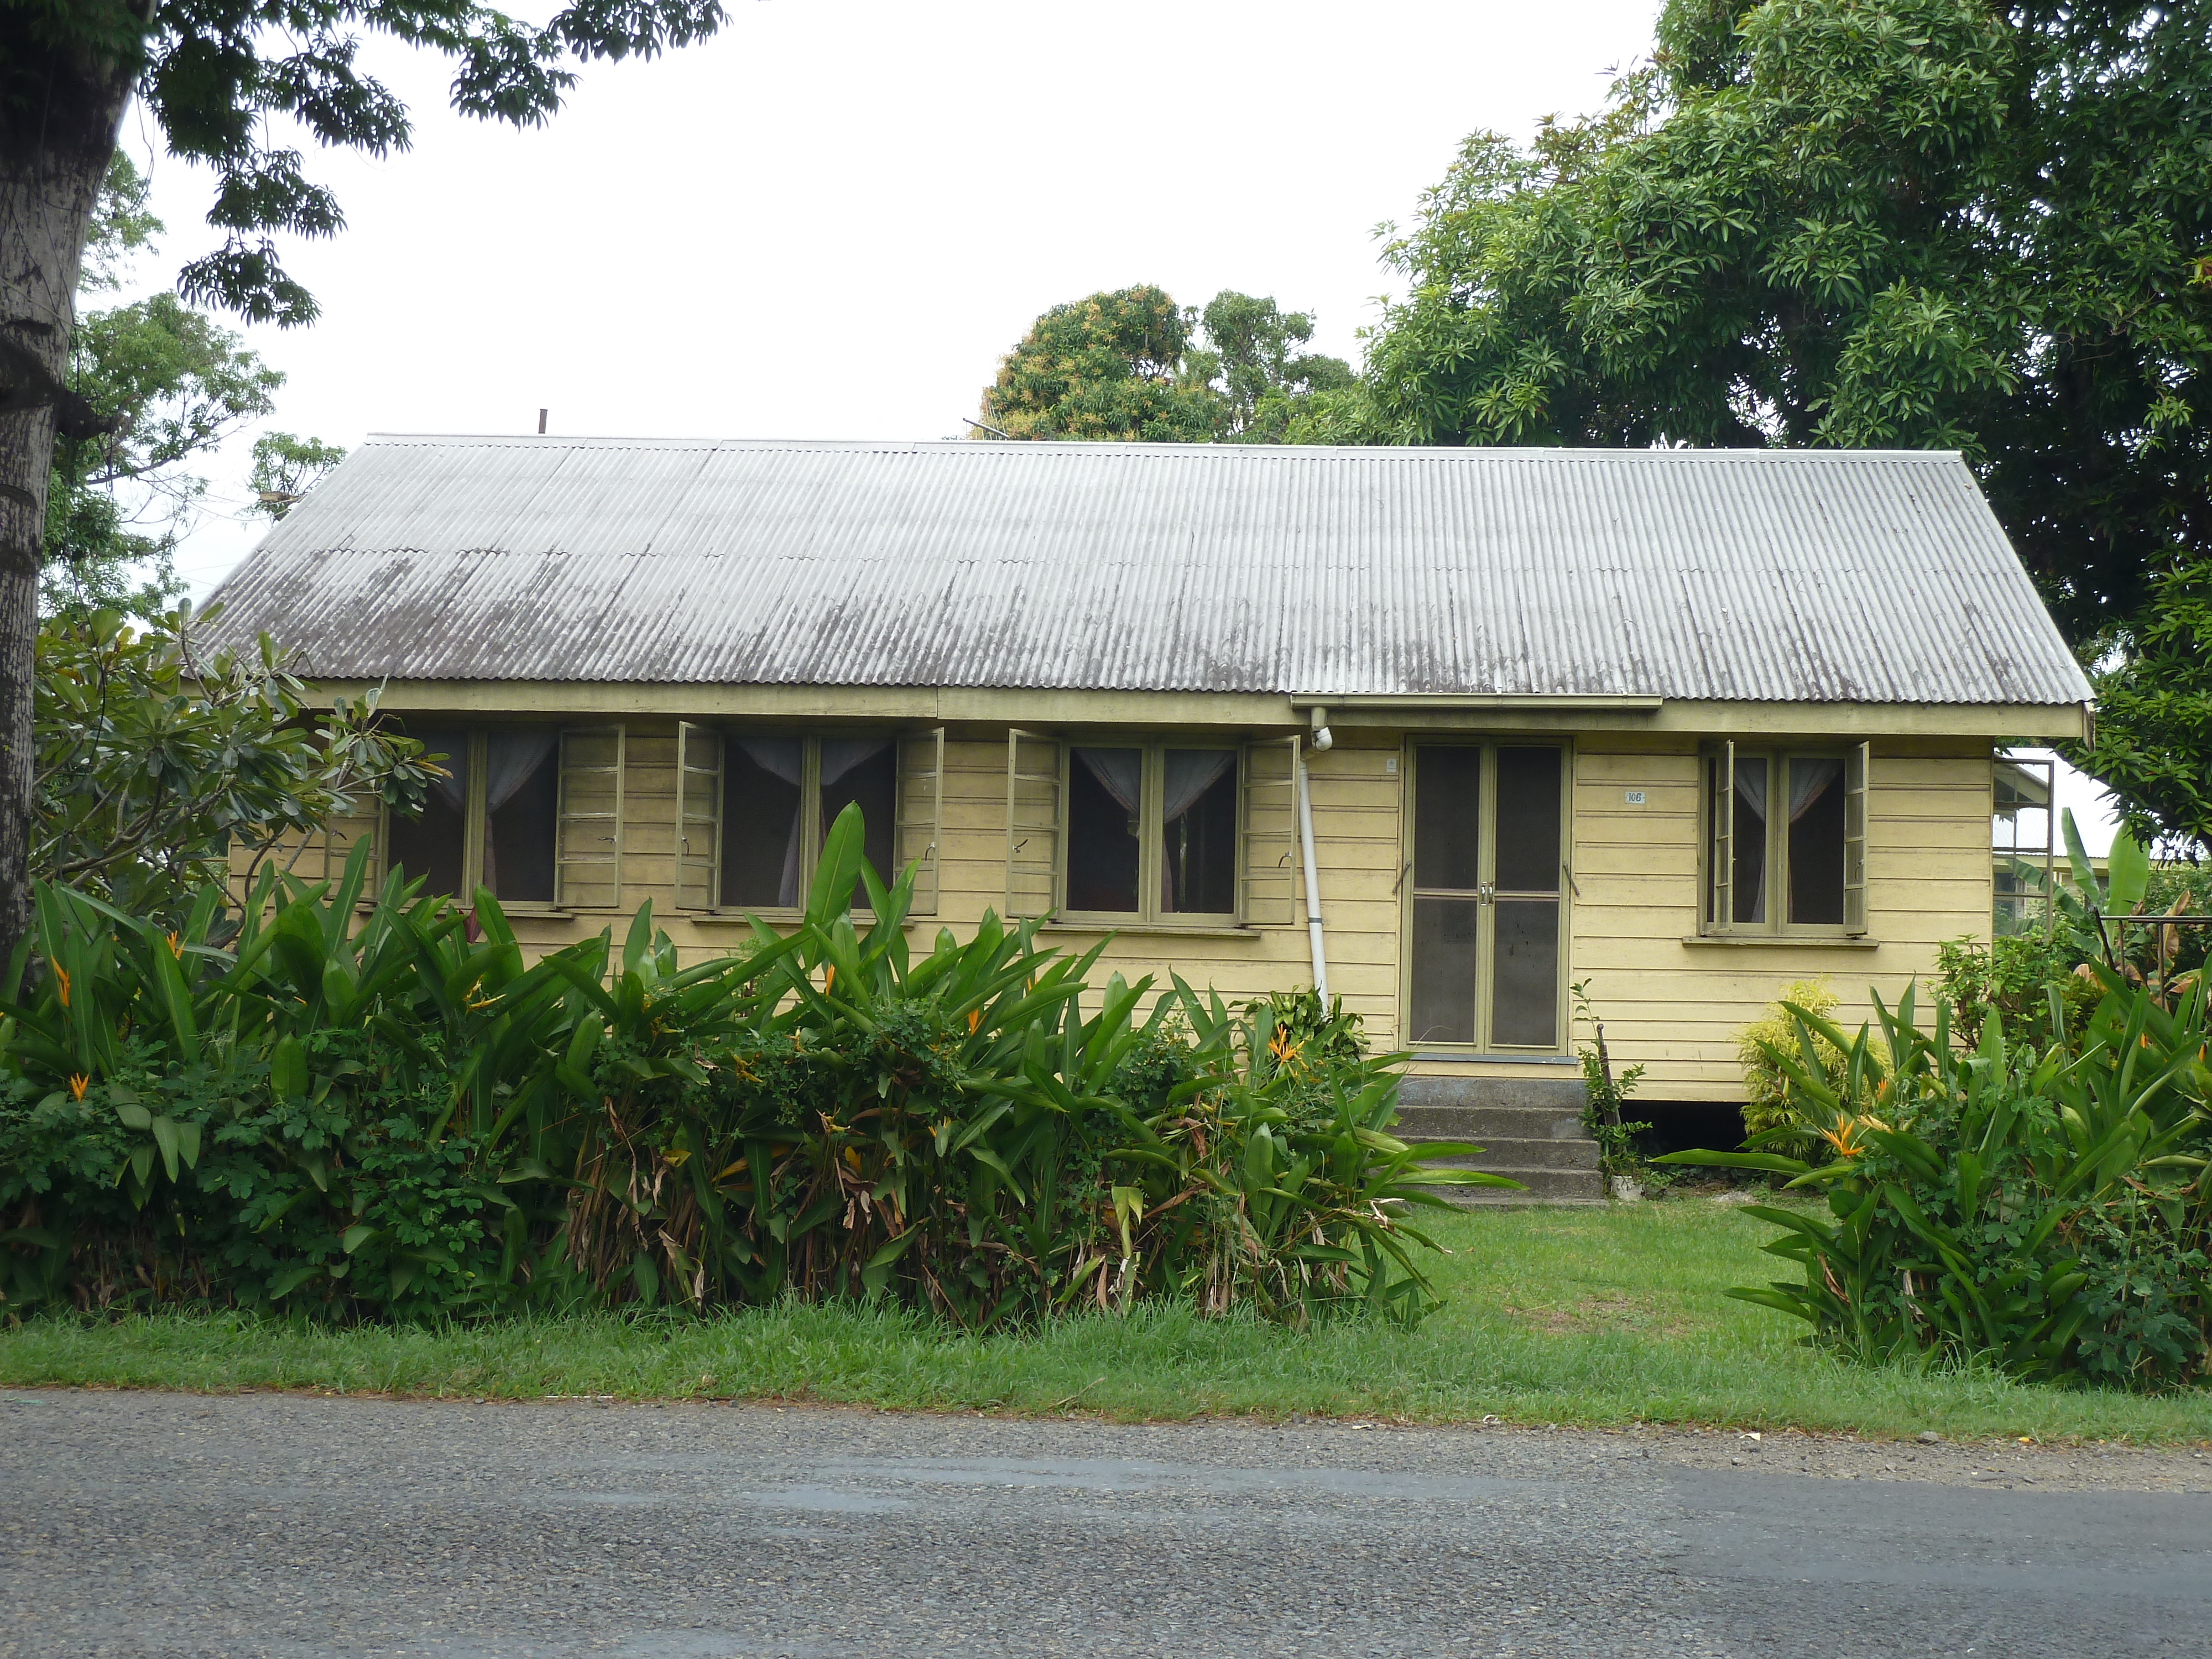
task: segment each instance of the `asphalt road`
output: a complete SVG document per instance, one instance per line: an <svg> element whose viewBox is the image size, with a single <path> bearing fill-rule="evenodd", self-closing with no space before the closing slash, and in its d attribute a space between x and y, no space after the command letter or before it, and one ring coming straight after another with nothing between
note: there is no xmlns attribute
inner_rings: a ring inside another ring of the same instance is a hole
<svg viewBox="0 0 2212 1659"><path fill-rule="evenodd" d="M1526 1656L2212 1655L2212 1462L2195 1454L2061 1453L1698 1435L1215 1423L1160 1426L710 1406L504 1405L17 1391L0 1396L0 1652L11 1656L618 1656L624 1659L773 1659L776 1656Z"/></svg>

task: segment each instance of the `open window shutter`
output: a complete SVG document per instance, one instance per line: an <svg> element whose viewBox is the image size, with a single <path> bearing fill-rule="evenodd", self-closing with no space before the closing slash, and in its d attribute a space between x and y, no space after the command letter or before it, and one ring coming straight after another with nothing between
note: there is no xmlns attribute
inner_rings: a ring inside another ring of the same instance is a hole
<svg viewBox="0 0 2212 1659"><path fill-rule="evenodd" d="M1246 746L1243 760L1241 830L1242 918L1248 925L1267 927L1294 926L1298 874L1296 773L1299 738L1284 739L1252 742Z"/></svg>
<svg viewBox="0 0 2212 1659"><path fill-rule="evenodd" d="M561 734L556 884L556 903L564 908L583 909L617 908L620 904L623 786L624 727L617 726L564 730Z"/></svg>
<svg viewBox="0 0 2212 1659"><path fill-rule="evenodd" d="M899 744L897 798L894 863L901 872L911 862L916 869L910 915L938 915L941 886L940 826L942 822L945 737L943 726L902 738Z"/></svg>
<svg viewBox="0 0 2212 1659"><path fill-rule="evenodd" d="M1708 855L1711 866L1710 896L1706 932L1727 932L1734 923L1733 878L1734 863L1733 833L1735 792L1735 744L1731 739L1718 748L1711 756L1711 833L1708 838Z"/></svg>
<svg viewBox="0 0 2212 1659"><path fill-rule="evenodd" d="M1844 919L1846 933L1856 936L1868 933L1865 870L1868 785L1870 765L1870 744L1863 741L1847 752L1844 763Z"/></svg>
<svg viewBox="0 0 2212 1659"><path fill-rule="evenodd" d="M678 730L678 833L676 869L676 900L678 909L704 911L718 908L720 900L720 862L721 842L720 812L723 795L721 733L713 728L680 722Z"/></svg>
<svg viewBox="0 0 2212 1659"><path fill-rule="evenodd" d="M1055 908L1062 790L1060 744L1055 739L1010 727L1007 750L1007 841L1005 915L1010 919L1045 916Z"/></svg>

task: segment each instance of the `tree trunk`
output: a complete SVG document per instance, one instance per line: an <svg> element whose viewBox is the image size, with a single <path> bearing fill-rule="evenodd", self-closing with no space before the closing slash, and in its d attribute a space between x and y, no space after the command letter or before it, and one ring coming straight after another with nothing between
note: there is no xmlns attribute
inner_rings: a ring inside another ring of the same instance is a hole
<svg viewBox="0 0 2212 1659"><path fill-rule="evenodd" d="M73 436L91 435L83 405L65 387L68 357L84 241L133 78L127 65L91 63L68 51L48 48L40 66L46 95L41 106L0 107L0 964L9 961L28 931L31 904L29 854L34 750L34 656L39 583L48 490L58 430ZM19 987L8 982L0 992L13 998Z"/></svg>

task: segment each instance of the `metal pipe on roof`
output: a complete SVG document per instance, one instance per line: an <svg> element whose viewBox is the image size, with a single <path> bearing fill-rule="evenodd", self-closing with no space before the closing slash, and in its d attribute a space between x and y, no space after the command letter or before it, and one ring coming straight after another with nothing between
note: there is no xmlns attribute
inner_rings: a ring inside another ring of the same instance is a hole
<svg viewBox="0 0 2212 1659"><path fill-rule="evenodd" d="M1304 879L1314 986L1326 1012L1329 998L1322 923L1320 907L1311 810L1310 775L1304 759L1304 745L1302 742L1295 761L1297 781L1297 805L1304 868Z"/></svg>

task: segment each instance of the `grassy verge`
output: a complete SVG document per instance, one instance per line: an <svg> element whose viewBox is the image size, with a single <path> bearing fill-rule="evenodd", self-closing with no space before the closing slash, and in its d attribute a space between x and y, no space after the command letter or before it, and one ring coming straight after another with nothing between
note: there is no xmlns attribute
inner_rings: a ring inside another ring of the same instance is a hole
<svg viewBox="0 0 2212 1659"><path fill-rule="evenodd" d="M1207 1413L1316 1414L1573 1424L1701 1423L1890 1435L2212 1441L2212 1390L2151 1398L2020 1385L1984 1372L1848 1367L1799 1346L1794 1321L1723 1297L1724 1287L1770 1276L1757 1246L1772 1230L1732 1210L1696 1200L1586 1211L1506 1211L1450 1217L1434 1229L1454 1254L1437 1265L1447 1307L1413 1334L1353 1322L1297 1335L1244 1320L1204 1322L1175 1309L1070 1320L1030 1336L966 1337L902 1315L845 1307L762 1309L703 1322L602 1317L519 1321L443 1330L368 1328L341 1331L216 1317L160 1316L96 1327L40 1321L0 1335L0 1382L207 1389L293 1389L498 1398L589 1394L634 1397L768 1396L905 1407L1100 1412L1117 1417L1172 1419Z"/></svg>

